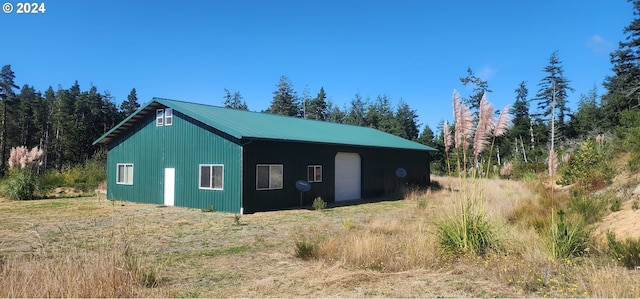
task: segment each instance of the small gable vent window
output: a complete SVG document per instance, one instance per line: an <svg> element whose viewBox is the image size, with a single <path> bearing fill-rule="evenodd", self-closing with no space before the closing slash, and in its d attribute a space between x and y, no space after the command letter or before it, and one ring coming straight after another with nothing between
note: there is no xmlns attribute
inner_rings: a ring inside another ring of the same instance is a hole
<svg viewBox="0 0 640 299"><path fill-rule="evenodd" d="M156 112L156 126L171 126L173 123L173 112L171 108L168 108L164 109L157 109Z"/></svg>
<svg viewBox="0 0 640 299"><path fill-rule="evenodd" d="M172 110L171 108L167 108L166 110L165 108L165 126L171 126L173 122L173 115Z"/></svg>
<svg viewBox="0 0 640 299"><path fill-rule="evenodd" d="M164 109L157 109L156 112L156 125L159 126L163 126L164 113Z"/></svg>

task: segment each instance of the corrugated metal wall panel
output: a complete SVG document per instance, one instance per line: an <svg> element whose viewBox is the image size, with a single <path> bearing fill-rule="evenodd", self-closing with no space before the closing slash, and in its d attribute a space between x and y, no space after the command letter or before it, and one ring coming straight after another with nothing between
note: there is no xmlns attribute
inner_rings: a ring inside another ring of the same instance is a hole
<svg viewBox="0 0 640 299"><path fill-rule="evenodd" d="M429 153L425 151L362 147L273 141L253 140L244 147L243 179L245 183L243 189L244 207L247 212L251 212L280 209L300 206L300 193L295 187L295 182L299 179L307 179L307 165L323 165L323 181L319 183L311 183L312 189L303 195L303 205L309 205L315 197L320 196L326 201L335 202L335 157L338 152L358 153L361 157L361 170L362 198L387 197L386 189L390 189L399 184L427 185L429 181ZM284 178L283 190L256 190L256 164L282 164L284 168ZM400 179L395 178L395 172L397 168L404 168L407 172L407 177Z"/></svg>
<svg viewBox="0 0 640 299"><path fill-rule="evenodd" d="M155 115L148 115L109 144L108 163L108 198L119 199L144 203L163 204L164 168L175 168L175 205L193 208L207 208L211 206L217 210L240 213L241 201L241 151L239 145L216 134L207 127L178 111L174 111L174 122L172 126L157 127L155 123ZM224 183L223 190L207 190L199 189L199 164L224 164ZM134 163L134 182L132 186L115 184L116 165L119 163Z"/></svg>

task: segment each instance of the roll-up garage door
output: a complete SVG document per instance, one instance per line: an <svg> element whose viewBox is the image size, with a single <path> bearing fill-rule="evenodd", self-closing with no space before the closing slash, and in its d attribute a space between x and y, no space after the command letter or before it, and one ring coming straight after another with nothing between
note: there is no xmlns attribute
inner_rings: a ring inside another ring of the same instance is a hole
<svg viewBox="0 0 640 299"><path fill-rule="evenodd" d="M335 158L335 200L340 201L357 199L361 199L361 159L359 154L355 153L350 153L338 152Z"/></svg>

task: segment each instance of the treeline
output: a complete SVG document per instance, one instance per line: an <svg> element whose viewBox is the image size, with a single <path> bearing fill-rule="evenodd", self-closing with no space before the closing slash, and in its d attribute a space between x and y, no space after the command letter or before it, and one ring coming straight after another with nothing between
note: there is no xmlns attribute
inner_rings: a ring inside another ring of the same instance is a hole
<svg viewBox="0 0 640 299"><path fill-rule="evenodd" d="M51 86L43 93L35 90L33 86L25 84L16 92L19 87L15 83L15 75L10 65L5 65L2 69L0 76L0 92L2 112L0 118L2 126L0 140L0 155L3 159L0 163L0 173L6 173L9 149L20 146L25 146L29 148L38 147L44 151L42 169L53 168L60 170L64 166L72 166L83 163L94 156L100 147L92 145L95 140L122 120L139 106L134 88L127 99L118 108L108 92L99 93L96 86L91 86L88 90L82 91L77 81L68 89L60 87L55 91Z"/></svg>
<svg viewBox="0 0 640 299"><path fill-rule="evenodd" d="M327 94L322 86L315 97L311 97L305 88L302 97L298 96L287 76L281 76L269 108L263 112L323 121L370 127L411 140L418 140L420 133L417 112L401 99L394 107L391 97L387 95L378 95L376 99L364 98L357 92L347 107L340 108L327 99ZM428 140L432 141L431 135Z"/></svg>

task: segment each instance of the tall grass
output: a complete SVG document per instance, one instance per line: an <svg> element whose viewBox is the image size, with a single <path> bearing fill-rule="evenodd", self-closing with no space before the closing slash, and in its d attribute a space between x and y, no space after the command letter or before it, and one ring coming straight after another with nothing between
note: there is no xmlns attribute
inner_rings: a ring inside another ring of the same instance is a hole
<svg viewBox="0 0 640 299"><path fill-rule="evenodd" d="M385 219L375 219L363 225L352 225L323 240L317 248L317 256L322 259L341 263L357 269L363 269L387 272L405 271L420 268L432 268L442 263L435 253L437 249L437 241L429 225L421 221L406 223L403 219L394 217Z"/></svg>
<svg viewBox="0 0 640 299"><path fill-rule="evenodd" d="M441 245L446 252L453 252L470 253L483 255L488 251L498 248L499 238L495 230L487 219L485 208L485 196L482 183L474 179L482 175L482 169L479 159L480 154L486 150L489 145L489 138L492 138L490 152L496 139L506 132L509 119L507 106L502 111L498 119L494 121L494 110L484 94L480 102L478 117L475 123L469 108L460 98L455 90L452 97L454 121L455 125L453 139L454 150L457 161L457 170L460 184L458 188L460 192L459 211L451 217L440 223L438 234ZM468 177L467 164L467 155L470 145L473 145L473 166L471 170L471 178ZM443 131L445 143L452 139L449 129ZM472 188L462 187L470 184ZM488 175L488 169L483 171ZM489 168L490 158L487 167Z"/></svg>
<svg viewBox="0 0 640 299"><path fill-rule="evenodd" d="M34 238L31 252L19 255L14 254L4 256L0 255L0 297L28 297L32 298L53 297L144 297L152 295L164 297L174 295L171 291L162 287L162 277L159 269L146 264L143 253L135 244L136 237L126 228L120 231L114 226L109 235L98 237L95 241L77 240L71 235L65 237L63 246L50 244L40 237L36 230L32 231Z"/></svg>

